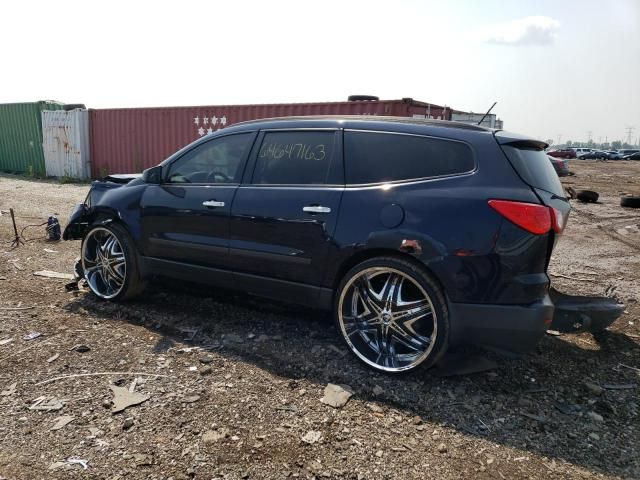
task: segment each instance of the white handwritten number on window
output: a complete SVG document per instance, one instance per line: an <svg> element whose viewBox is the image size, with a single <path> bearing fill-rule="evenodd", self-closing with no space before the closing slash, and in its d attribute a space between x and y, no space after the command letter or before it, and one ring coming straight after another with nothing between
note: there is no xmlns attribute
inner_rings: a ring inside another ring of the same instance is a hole
<svg viewBox="0 0 640 480"><path fill-rule="evenodd" d="M298 143L296 144L284 144L270 143L268 144L263 144L259 156L260 158L277 159L285 158L289 159L310 160L315 160L320 161L324 160L326 156L324 144L318 144L314 146L307 144Z"/></svg>

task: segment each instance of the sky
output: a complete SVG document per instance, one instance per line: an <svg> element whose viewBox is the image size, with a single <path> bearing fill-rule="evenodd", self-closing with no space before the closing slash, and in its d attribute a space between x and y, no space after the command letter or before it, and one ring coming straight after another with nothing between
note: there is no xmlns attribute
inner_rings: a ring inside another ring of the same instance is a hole
<svg viewBox="0 0 640 480"><path fill-rule="evenodd" d="M0 103L52 99L68 103L83 103L92 108L342 101L352 94L376 95L383 99L410 98L466 111L483 112L497 101L494 111L504 121L505 129L544 139L586 141L589 134L594 141L626 139L626 128L633 127L633 143L640 135L640 0L534 0L504 1L489 0L297 1L158 1L43 1L23 0L3 4L0 34Z"/></svg>

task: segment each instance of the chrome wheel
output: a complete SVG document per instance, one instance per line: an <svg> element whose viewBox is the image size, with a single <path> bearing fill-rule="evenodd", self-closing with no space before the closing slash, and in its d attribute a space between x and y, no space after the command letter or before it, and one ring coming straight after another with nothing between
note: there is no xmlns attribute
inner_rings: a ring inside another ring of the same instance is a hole
<svg viewBox="0 0 640 480"><path fill-rule="evenodd" d="M105 299L111 299L118 295L124 287L127 270L125 253L120 242L114 233L107 228L99 227L90 231L83 243L82 250L82 265L84 277L92 291L98 296Z"/></svg>
<svg viewBox="0 0 640 480"><path fill-rule="evenodd" d="M437 322L436 313L430 298L423 287L411 276L399 270L388 267L371 267L357 273L345 285L341 292L338 304L338 322L345 340L354 353L367 364L377 369L390 372L397 372L414 368L428 358L435 344L437 332Z"/></svg>

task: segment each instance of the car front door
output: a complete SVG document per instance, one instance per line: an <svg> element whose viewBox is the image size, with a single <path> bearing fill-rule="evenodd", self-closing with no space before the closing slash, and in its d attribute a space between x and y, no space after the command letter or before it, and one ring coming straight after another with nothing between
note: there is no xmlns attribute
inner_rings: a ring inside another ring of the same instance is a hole
<svg viewBox="0 0 640 480"><path fill-rule="evenodd" d="M188 264L222 268L227 266L229 246L229 218L232 201L241 179L250 150L257 133L249 132L216 137L197 145L166 166L168 170L162 184L148 186L141 200L142 248L144 256Z"/></svg>
<svg viewBox="0 0 640 480"><path fill-rule="evenodd" d="M264 131L260 134L248 170L253 174L247 175L248 181L239 187L232 206L230 228L230 254L236 271L256 275L316 286L321 285L325 270L328 250L332 241L344 186L342 159L342 142L340 131L336 129L306 130Z"/></svg>

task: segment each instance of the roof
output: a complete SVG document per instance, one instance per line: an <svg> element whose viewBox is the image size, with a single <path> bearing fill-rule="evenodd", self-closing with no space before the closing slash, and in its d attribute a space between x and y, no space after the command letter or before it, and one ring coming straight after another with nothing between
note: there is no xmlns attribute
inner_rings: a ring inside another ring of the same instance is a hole
<svg viewBox="0 0 640 480"><path fill-rule="evenodd" d="M362 115L315 115L313 116L301 116L281 117L267 118L236 123L232 126L237 126L248 125L258 123L282 123L294 121L305 121L309 122L318 121L360 121L370 123L401 123L415 125L422 125L436 127L441 127L475 131L490 132L495 131L493 129L477 125L473 125L459 122L443 120L401 117Z"/></svg>

